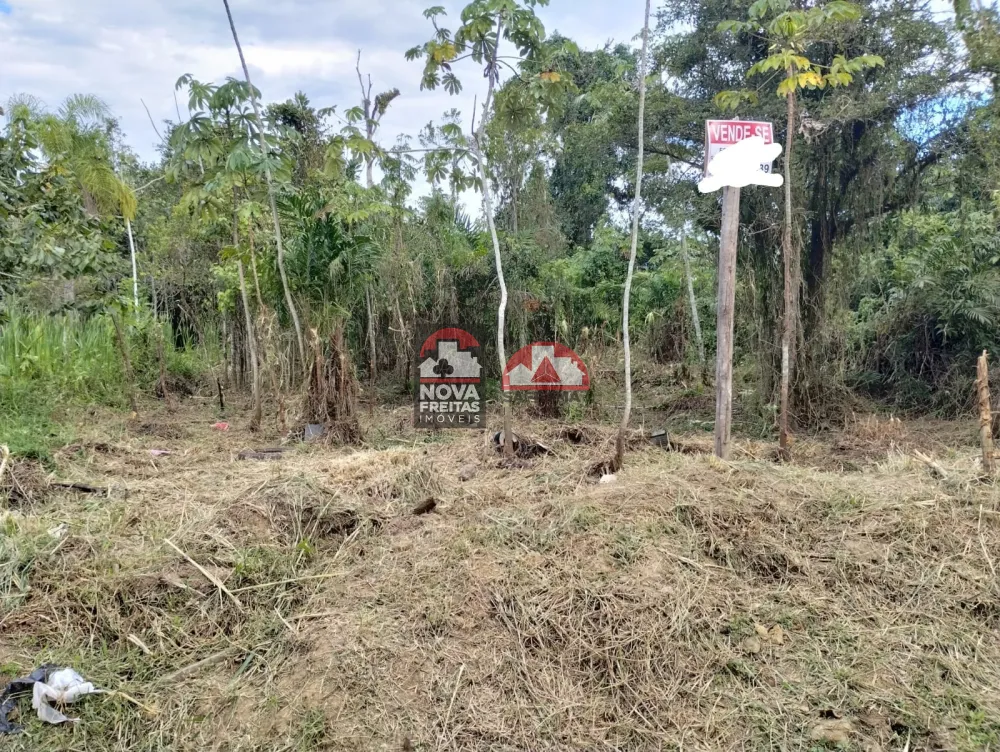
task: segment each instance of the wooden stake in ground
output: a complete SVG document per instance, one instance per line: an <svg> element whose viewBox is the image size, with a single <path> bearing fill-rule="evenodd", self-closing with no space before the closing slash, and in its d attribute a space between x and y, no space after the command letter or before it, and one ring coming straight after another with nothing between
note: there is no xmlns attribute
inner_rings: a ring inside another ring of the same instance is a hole
<svg viewBox="0 0 1000 752"><path fill-rule="evenodd" d="M717 341L715 446L715 455L722 459L729 459L730 453L732 406L732 363L733 351L737 248L739 217L740 187L723 187L722 219L718 278Z"/></svg>
<svg viewBox="0 0 1000 752"><path fill-rule="evenodd" d="M983 457L983 465L985 473L992 478L995 474L995 462L993 449L991 398L989 385L988 368L988 353L984 350L978 360L977 375L977 384L980 416L980 435Z"/></svg>

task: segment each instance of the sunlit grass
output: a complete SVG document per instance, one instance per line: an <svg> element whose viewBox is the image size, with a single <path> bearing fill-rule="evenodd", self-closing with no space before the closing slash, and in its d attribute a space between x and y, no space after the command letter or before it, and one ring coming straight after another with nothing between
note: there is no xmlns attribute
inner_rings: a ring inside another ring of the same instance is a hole
<svg viewBox="0 0 1000 752"><path fill-rule="evenodd" d="M15 454L45 456L47 448L69 438L58 414L69 407L94 404L123 408L127 405L127 393L121 355L116 343L114 323L107 314L89 316L76 312L47 315L26 312L11 306L0 321L0 443L7 443ZM152 392L159 375L157 326L161 328L164 345L164 359L168 372L192 381L206 372L217 347L215 341L177 348L171 326L145 317L134 317L125 324L126 337L139 390Z"/></svg>

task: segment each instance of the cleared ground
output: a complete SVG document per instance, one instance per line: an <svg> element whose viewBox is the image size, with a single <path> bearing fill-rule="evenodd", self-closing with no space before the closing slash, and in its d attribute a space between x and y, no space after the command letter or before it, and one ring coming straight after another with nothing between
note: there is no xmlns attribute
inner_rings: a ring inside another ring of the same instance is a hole
<svg viewBox="0 0 1000 752"><path fill-rule="evenodd" d="M1000 522L997 487L979 481L974 425L853 420L848 429L795 444L795 464L775 464L770 444L740 441L734 460L724 464L696 449L711 445L708 433L682 435L686 452L666 452L637 438L625 469L609 484L587 477L588 466L611 455L612 428L584 423L570 436L554 421L521 424L528 435L545 440L554 452L505 469L480 432L416 433L407 408L364 415L368 448L292 445L278 460L239 460L238 451L270 446L250 438L237 417L226 434L216 430L210 401L129 421L101 412L80 423L80 442L57 453L54 468L19 462L1 483L10 496L0 527L0 681L48 661L72 666L95 684L129 695L92 696L70 710L82 719L78 727L45 727L22 702L23 735L0 738L0 747L16 750L585 750L732 749L973 750L1000 749ZM933 457L947 474L943 480L911 455L916 448ZM109 488L107 495L56 487L53 480ZM437 506L427 515L412 511L431 497Z"/></svg>

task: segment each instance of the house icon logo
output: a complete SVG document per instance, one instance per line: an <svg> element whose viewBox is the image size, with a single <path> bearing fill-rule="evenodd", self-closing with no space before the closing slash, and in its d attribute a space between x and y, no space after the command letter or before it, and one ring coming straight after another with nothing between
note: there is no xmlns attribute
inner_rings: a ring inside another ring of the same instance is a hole
<svg viewBox="0 0 1000 752"><path fill-rule="evenodd" d="M550 342L541 342L528 345L516 352L510 359L505 367L502 379L503 391L585 391L589 389L590 384L588 371L583 361L573 350L558 343Z"/></svg>
<svg viewBox="0 0 1000 752"><path fill-rule="evenodd" d="M432 428L481 427L483 423L483 407L480 395L481 380L480 347L476 338L463 329L450 327L437 330L425 339L417 354L417 390L414 423L417 428Z"/></svg>

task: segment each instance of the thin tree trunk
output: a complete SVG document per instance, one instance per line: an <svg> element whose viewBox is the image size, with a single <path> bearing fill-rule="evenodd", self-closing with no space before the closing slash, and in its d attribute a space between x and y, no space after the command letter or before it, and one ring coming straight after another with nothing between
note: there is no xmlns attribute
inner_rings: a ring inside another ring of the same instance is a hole
<svg viewBox="0 0 1000 752"><path fill-rule="evenodd" d="M155 320L158 316L158 299L155 280L155 277L151 276L149 277L150 282L152 302L153 314Z"/></svg>
<svg viewBox="0 0 1000 752"><path fill-rule="evenodd" d="M367 91L366 90L360 68L361 51L359 49L356 66L356 71L358 78L362 96L362 107L365 119L366 131L366 137L369 142L373 142L374 128L373 113L371 107L371 79L369 75L369 85ZM366 187L370 190L373 186L373 170L374 156L370 154L365 156L366 168Z"/></svg>
<svg viewBox="0 0 1000 752"><path fill-rule="evenodd" d="M490 75L487 95L483 107L483 114L477 131L472 139L472 143L482 184L484 210L493 245L498 278L501 294L498 310L497 344L501 374L507 364L504 338L506 311L508 295L503 269L499 242L494 220L490 186L481 145L487 124L495 86L495 79ZM513 444L510 394L505 390L502 395L504 418L504 456L513 457ZM489 70L495 69L502 29L502 22L498 22L497 41L490 64Z"/></svg>
<svg viewBox="0 0 1000 752"><path fill-rule="evenodd" d="M260 428L262 420L262 403L256 342L250 310L244 268L242 259L238 259L238 267L241 295L247 330L246 336L251 364L253 411L249 429L254 432Z"/></svg>
<svg viewBox="0 0 1000 752"><path fill-rule="evenodd" d="M371 296L371 289L369 284L365 291L367 312L368 326L369 360L369 378L373 384L377 375L377 356L373 310Z"/></svg>
<svg viewBox="0 0 1000 752"><path fill-rule="evenodd" d="M223 360L225 368L225 374L226 388L228 389L232 382L232 363L230 354L231 350L230 335L228 328L228 316L224 315L222 319L222 340Z"/></svg>
<svg viewBox="0 0 1000 752"><path fill-rule="evenodd" d="M512 187L512 213L511 217L513 234L517 235L519 231L518 218L518 212L519 194L518 187L515 180L515 183Z"/></svg>
<svg viewBox="0 0 1000 752"><path fill-rule="evenodd" d="M699 360L703 379L705 375L706 363L706 357L700 322L694 289L686 238L686 235L681 242L681 251L684 265L689 301L699 354Z"/></svg>
<svg viewBox="0 0 1000 752"><path fill-rule="evenodd" d="M260 429L262 422L262 402L260 376L260 368L258 358L256 338L250 308L244 268L242 258L237 258L241 297L245 319L247 347L251 364L253 412L249 427L252 432ZM234 189L233 224L233 245L235 249L239 250L238 218L235 201L235 187Z"/></svg>
<svg viewBox="0 0 1000 752"><path fill-rule="evenodd" d="M796 269L797 261L794 253L791 172L791 164L795 117L795 94L791 91L787 96L787 125L784 168L784 199L785 219L782 237L784 284L784 305L783 328L781 346L781 373L779 429L779 454L786 462L790 458L788 422L789 424L789 398L792 366L794 359L796 312L796 303L798 294ZM790 69L789 76L794 73Z"/></svg>
<svg viewBox="0 0 1000 752"><path fill-rule="evenodd" d="M123 368L126 384L127 394L132 412L138 415L139 410L137 400L134 371L132 365L126 340L124 334L122 325L117 315L112 312L111 317L115 329L116 337L123 363Z"/></svg>
<svg viewBox="0 0 1000 752"><path fill-rule="evenodd" d="M265 176L268 188L268 195L274 228L277 253L277 263L287 306L295 329L299 354L305 369L306 359L302 328L290 289L284 262L284 254L282 237L273 183L270 169L265 161ZM247 83L252 88L251 78L239 40L228 1L223 0L229 23ZM257 127L261 151L266 159L269 154L264 134L263 123L256 97L251 93L251 102Z"/></svg>
<svg viewBox="0 0 1000 752"><path fill-rule="evenodd" d="M159 322L154 319L154 323L157 333L157 344L159 367L159 384L161 393L168 410L173 411L176 407L168 388L166 375L166 371L163 330Z"/></svg>
<svg viewBox="0 0 1000 752"><path fill-rule="evenodd" d="M629 325L630 296L636 258L641 206L641 193L643 174L644 142L644 116L646 85L648 35L651 0L646 0L639 75L638 142L636 177L631 233L629 262L623 297L622 324L625 382L625 404L616 442L615 467L619 468L623 465L626 432L628 427L632 405L632 386L631 355Z"/></svg>
<svg viewBox="0 0 1000 752"><path fill-rule="evenodd" d="M263 311L264 309L256 261L254 238L251 220L251 224L248 237L251 262L251 268L253 277L256 296L258 303L259 310Z"/></svg>
<svg viewBox="0 0 1000 752"><path fill-rule="evenodd" d="M133 300L136 311L139 306L137 264L135 246L130 220L126 217L126 227L130 250L133 284Z"/></svg>

